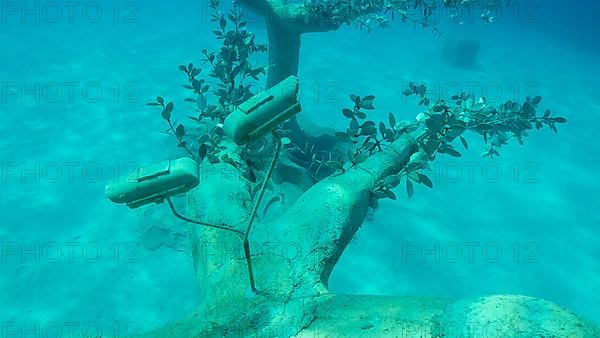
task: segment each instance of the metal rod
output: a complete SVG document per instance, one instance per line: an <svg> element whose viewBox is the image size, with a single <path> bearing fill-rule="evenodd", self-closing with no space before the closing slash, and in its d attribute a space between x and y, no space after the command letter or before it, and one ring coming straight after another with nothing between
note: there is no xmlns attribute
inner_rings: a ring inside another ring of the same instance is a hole
<svg viewBox="0 0 600 338"><path fill-rule="evenodd" d="M200 225L214 228L221 229L234 232L241 236L244 236L245 234L243 231L235 229L225 225L216 225L194 220L184 216L178 213L174 206L172 201L170 197L166 198L166 199L172 211L175 216L176 217L187 222L188 222Z"/></svg>
<svg viewBox="0 0 600 338"><path fill-rule="evenodd" d="M259 195L254 205L248 225L243 239L244 241L244 251L246 258L248 268L250 283L251 288L253 292L257 292L255 285L250 254L250 250L248 238L250 232L258 210L258 208L264 196L268 182L273 172L281 150L282 144L281 140L278 136L274 134L274 137L276 141L276 149L268 171L266 176L263 181Z"/></svg>

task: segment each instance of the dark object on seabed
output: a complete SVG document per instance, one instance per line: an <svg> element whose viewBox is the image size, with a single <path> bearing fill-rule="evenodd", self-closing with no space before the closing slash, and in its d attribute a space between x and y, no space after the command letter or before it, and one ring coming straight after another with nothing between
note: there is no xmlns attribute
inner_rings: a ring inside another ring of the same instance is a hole
<svg viewBox="0 0 600 338"><path fill-rule="evenodd" d="M444 62L455 67L465 69L473 69L478 67L477 58L480 47L480 42L476 40L447 38L442 42L441 57Z"/></svg>

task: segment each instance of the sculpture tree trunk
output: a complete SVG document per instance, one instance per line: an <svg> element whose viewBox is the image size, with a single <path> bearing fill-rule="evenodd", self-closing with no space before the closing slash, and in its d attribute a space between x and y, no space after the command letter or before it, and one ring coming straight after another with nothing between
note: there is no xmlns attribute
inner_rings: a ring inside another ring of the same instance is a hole
<svg viewBox="0 0 600 338"><path fill-rule="evenodd" d="M492 296L462 301L425 297L395 297L360 295L337 295L328 291L327 282L338 259L365 218L372 188L383 178L402 169L418 148L413 138L405 137L397 140L381 152L375 154L358 167L328 178L314 185L295 201L277 221L257 223L251 234L252 258L258 294L249 291L247 270L240 238L233 233L209 228L191 227L192 250L201 300L200 306L183 319L147 334L146 337L188 337L257 336L302 337L330 336L349 337L360 336L379 337L412 336L434 337L443 333L450 336L457 330L497 329L512 334L517 328L523 332L570 337L590 337L600 331L570 312L543 300L514 295ZM209 170L210 174L202 177L201 185L188 195L188 213L207 222L228 224L242 229L249 215L250 205L244 183L235 176L223 176L219 171Z"/></svg>
<svg viewBox="0 0 600 338"><path fill-rule="evenodd" d="M300 41L300 34L290 30L282 23L266 25L269 43L268 44L268 55L269 65L267 75L267 83L266 87L270 88L285 79L291 75L297 76L299 65Z"/></svg>
<svg viewBox="0 0 600 338"><path fill-rule="evenodd" d="M243 0L239 3L258 14L262 16L265 22L268 39L268 66L266 88L269 88L291 75L298 76L301 40L301 34L315 32L324 32L339 29L340 23L332 23L309 14L306 10L304 4L292 4L288 5L283 2L266 0L262 1L250 0ZM335 137L317 137L309 135L300 126L295 116L285 123L285 128L291 131L290 137L295 144L302 146L307 143L314 144L323 150L330 150L335 143Z"/></svg>

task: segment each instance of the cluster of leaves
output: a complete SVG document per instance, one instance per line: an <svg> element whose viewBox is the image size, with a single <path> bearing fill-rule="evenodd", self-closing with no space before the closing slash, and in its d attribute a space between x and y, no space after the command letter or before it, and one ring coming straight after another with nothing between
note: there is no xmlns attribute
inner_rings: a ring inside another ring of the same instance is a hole
<svg viewBox="0 0 600 338"><path fill-rule="evenodd" d="M168 123L169 129L164 133L172 133L176 138L178 142L177 146L186 150L189 155L193 158L195 158L195 155L190 148L184 138L186 134L186 130L184 124L178 124L176 128L175 125L172 121L172 113L174 109L174 102L169 102L165 104L164 98L160 96L157 96L154 102L147 103L148 106L158 106L162 109L161 114L162 118Z"/></svg>
<svg viewBox="0 0 600 338"><path fill-rule="evenodd" d="M429 106L430 102L430 101L426 96L426 86L423 84L418 84L413 82L409 82L407 89L403 90L403 95L408 96L413 95L413 94L419 97L420 98L419 105Z"/></svg>
<svg viewBox="0 0 600 338"><path fill-rule="evenodd" d="M203 62L211 67L208 77L213 79L212 83L201 77L202 69L191 63L179 66L179 70L185 74L187 83L182 86L191 92L191 97L186 98L185 102L195 103L197 115L187 117L203 127L203 133L199 135L188 135L188 130L183 123L173 122L172 117L174 106L173 102L165 103L164 97L157 97L155 102L147 103L151 106L158 106L162 108L161 117L168 123L169 128L166 132L175 136L178 142L178 147L185 149L187 153L199 162L205 159L212 163L229 163L244 170L244 175L251 180L256 179L257 168L251 165L258 163L255 158L261 155L264 147L257 151L244 149L240 155L241 161L232 159L225 151L226 147L221 144L224 136L222 125L225 119L239 104L253 96L252 85L248 83L250 79L259 80L259 76L265 75L265 67L252 65L250 58L252 54L266 51L268 46L255 42L255 35L245 28L247 24L239 7L235 6L226 13L221 12L219 1L214 0L209 4L213 12L211 19L215 24L217 28L212 32L216 39L221 41L221 45L218 51L210 52L206 49L202 50ZM188 143L186 139L196 137L195 142Z"/></svg>
<svg viewBox="0 0 600 338"><path fill-rule="evenodd" d="M393 113L389 112L387 124L382 121L377 124L373 121L367 119L367 115L365 111L370 111L375 109L374 104L375 96L369 95L361 97L351 93L350 98L354 105L352 109L348 108L342 109L342 114L349 119L349 125L345 132L336 132L335 135L339 141L355 146L353 150L348 150L347 157L351 168L363 162L376 151L381 151L383 143L390 143L397 139L401 134L416 130L416 125L411 126L404 123L397 122ZM345 171L344 163L336 162L332 162L328 164L341 171Z"/></svg>
<svg viewBox="0 0 600 338"><path fill-rule="evenodd" d="M219 3L214 1L209 5L213 11L211 22L216 23L217 28L212 32L216 39L222 42L219 50L210 52L206 49L202 50L203 62L209 64L211 68L209 76L217 80L212 92L217 99L217 105L208 106L205 95L209 90L210 86L206 84L204 79L197 78L201 72L201 68L195 68L191 62L188 66L182 65L178 68L187 75L189 84L183 86L194 93L194 97L185 100L197 103L200 115L191 119L201 123L206 117L221 124L233 108L247 100L252 96L252 84L246 82L250 79L259 80L258 75L265 75L265 66L254 67L250 61L251 55L257 52L263 52L267 51L267 45L255 43L255 35L244 28L247 24L241 11L236 5L226 14L219 9Z"/></svg>
<svg viewBox="0 0 600 338"><path fill-rule="evenodd" d="M493 158L500 155L498 149L507 144L511 137L515 139L523 146L523 138L528 136L528 131L534 129L538 130L546 126L556 133L557 129L556 125L568 122L565 117L553 116L551 111L547 109L541 115L537 114L536 110L541 102L541 96L527 97L522 104L510 101L505 102L497 106L487 104L485 98L475 100L468 94L462 93L452 97L450 102L439 100L429 106L427 111L417 115L417 123L422 131L418 138L418 144L423 155L414 157L399 174L386 177L374 190L371 206L376 207L378 198L397 198L392 190L399 185L403 176L405 177L406 191L409 198L414 194L414 182L433 188L432 181L419 170L429 169L428 162L434 160L437 154L444 154L455 157L463 156L452 144L457 138L464 149L468 149L469 145L463 134L467 131L480 135L483 139L486 148L481 156ZM423 103L426 87L424 85L410 87L417 90L411 90L405 91L405 95L418 95Z"/></svg>
<svg viewBox="0 0 600 338"><path fill-rule="evenodd" d="M388 114L388 125L381 121L377 129L375 122L366 119L366 110L373 110L374 95L360 97L352 94L350 98L355 106L351 109L346 108L342 110L343 115L350 120L349 125L345 132L335 133L339 141L356 146L354 152L349 151L347 163L327 163L342 172L347 167L352 168L363 162L375 152L381 151L383 143L391 143L404 133L416 133L420 156L415 156L398 174L387 177L373 188L371 206L376 207L380 198L397 199L393 191L404 179L408 198L414 195L414 183L433 188L432 181L422 171L430 168L428 163L436 158L439 153L454 157L462 156L460 152L454 145L458 140L463 149L469 149L469 144L463 134L467 131L482 136L485 149L481 156L493 158L500 155L498 149L507 144L512 137L522 144L529 131L534 129L539 130L545 126L557 133L557 125L568 122L564 117L556 116L548 109L541 114L536 113L541 100L541 96L527 97L522 104L510 101L497 105L488 104L485 98L476 99L465 93L453 96L450 101L440 100L433 102L426 97L427 89L425 85L419 85L412 83L403 95L416 95L427 110L418 115L415 122L397 121L393 113Z"/></svg>
<svg viewBox="0 0 600 338"><path fill-rule="evenodd" d="M509 100L499 105L488 104L485 98L474 99L470 94L462 93L452 97L450 103L440 99L432 105L427 112L420 114L428 133L424 136L421 144L422 148L432 159L437 152L457 157L462 155L449 143L458 138L465 149L468 149L468 143L462 135L467 130L482 136L486 149L482 156L493 158L500 155L498 149L507 144L511 137L515 139L523 146L525 137L529 136L528 131L534 129L538 130L546 126L556 133L557 129L556 125L568 122L564 117L556 116L548 109L541 115L537 114L536 110L541 102L541 96L527 97L522 104Z"/></svg>
<svg viewBox="0 0 600 338"><path fill-rule="evenodd" d="M370 201L370 205L373 209L377 209L379 199L388 198L394 200L398 199L393 191L401 182L403 176L405 176L406 190L408 197L412 198L414 191L414 186L413 182L424 185L430 188L433 188L433 184L431 180L428 176L416 170L421 168L421 164L413 164L409 163L408 167L402 172L398 174L388 176L373 190Z"/></svg>
<svg viewBox="0 0 600 338"><path fill-rule="evenodd" d="M480 18L486 23L494 21L489 8L500 8L516 2L512 0L383 0L357 0L353 1L339 0L309 0L304 3L304 7L308 15L308 20L314 24L338 26L342 24L355 25L361 29L365 28L370 31L376 28L384 28L389 27L390 21L399 18L401 22L432 29L436 35L440 34L437 25L441 15L448 16L448 20L458 23L463 23L461 16L467 11L471 14L473 10L481 10Z"/></svg>
<svg viewBox="0 0 600 338"><path fill-rule="evenodd" d="M212 4L213 14L210 21L217 23L218 27L213 33L217 40L222 40L222 46L218 52L209 52L205 49L201 51L204 57L203 61L209 63L212 68L210 76L219 80L215 93L222 108L225 112L232 106L236 106L242 103L252 96L251 84L245 83L249 78L259 80L258 76L265 73L265 66L254 67L249 60L250 55L257 52L263 52L267 51L267 45L255 43L255 35L245 30L246 23L242 11L235 5L227 15L221 12L216 4ZM228 19L232 26L228 27Z"/></svg>

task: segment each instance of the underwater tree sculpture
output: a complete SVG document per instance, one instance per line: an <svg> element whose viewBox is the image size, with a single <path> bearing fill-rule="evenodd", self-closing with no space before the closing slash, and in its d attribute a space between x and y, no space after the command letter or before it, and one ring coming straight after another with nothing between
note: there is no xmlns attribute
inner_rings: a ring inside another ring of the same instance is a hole
<svg viewBox="0 0 600 338"><path fill-rule="evenodd" d="M460 300L425 297L397 297L332 294L327 289L328 279L341 254L363 222L377 191L389 191L398 181L398 175L431 159L427 143L435 142L438 154L445 143L437 140L453 132L448 123L466 111L460 104L452 109L446 106L441 110L437 104L431 112L443 111L444 122L427 119L416 128L407 124L392 133L394 140L359 163L351 163L348 168L317 183L305 192L276 220L258 223L253 232L253 262L257 291L253 293L246 285L246 262L239 249L238 238L218 229L190 227L192 250L202 304L183 319L147 334L148 337L211 337L234 336L313 337L317 336L348 337L358 336L377 337L418 336L427 337L472 335L477 336L505 336L512 335L554 337L591 337L600 332L597 328L568 311L544 300L515 295L499 295ZM246 189L240 179L222 180L221 175L207 175L200 188L188 193L188 212L206 222L232 224L238 224L248 219L254 210L245 205ZM528 116L519 111L511 115L493 110L488 111L496 120L481 128L482 123L477 122L462 130L487 133L490 127L502 129L508 121L537 122L554 126L557 118ZM452 154L451 148L445 148L445 153Z"/></svg>
<svg viewBox="0 0 600 338"><path fill-rule="evenodd" d="M222 81L213 91L218 100L216 105L208 105L204 96L210 89L198 77L201 71L192 64L179 66L187 76L200 114L190 118L205 125L197 146L188 143L189 131L181 124L172 123L173 104L160 97L150 104L159 108L179 146L200 163L201 185L187 194L187 214L192 252L201 304L187 317L143 335L149 337L238 337L242 336L297 337L360 337L506 336L589 337L600 334L598 328L574 314L547 301L518 295L502 295L456 300L428 297L405 297L334 294L328 291L328 280L335 265L364 220L369 208L376 208L379 198L397 198L392 190L404 180L409 197L413 194L412 181L431 187L431 181L419 171L439 155L461 156L452 144L458 142L468 149L463 133L471 132L481 135L487 145L486 156L497 156L499 148L507 143L510 135L522 143L528 131L546 126L556 131L556 125L567 121L548 110L536 113L541 97L527 98L522 104L508 101L496 107L466 94L457 95L450 101L427 102L424 86L412 85L404 95L418 95L426 110L414 121L398 121L392 113L385 122L368 121L366 112L373 109L374 95L350 95L351 107L341 111L349 121L349 127L335 135L341 144L347 144L349 152L345 158L330 158L325 163L334 173L316 182L295 182L293 186L301 188L279 217L255 221L251 234L244 232L252 251L251 287L248 286L248 252L234 232L198 224L226 224L242 233L246 224L252 224L265 187L272 170L261 164L264 159L279 153L281 142L285 143L282 158L293 146L283 133L275 133L274 142L264 139L240 146L225 134L223 123L232 110L252 96L243 79L260 75L264 69L249 65L248 54L264 50L245 29L239 13L234 9L228 17L235 27L227 32L225 14L217 12L213 19L219 25L224 47L217 53L202 52L212 68L211 76ZM344 23L387 8L388 2L365 2L355 9L350 9L321 25L323 12L315 17L314 4L291 5L293 17L314 18L292 26L274 20L269 28L271 60L278 60L284 55L297 55L296 49L286 47L303 32L334 29ZM297 70L297 58L289 64L269 69L269 82L273 85ZM430 1L393 1L390 6L426 6ZM272 184L293 196L293 191L285 178ZM278 13L281 4L268 2L260 3ZM471 1L444 1L444 5L461 5ZM320 4L331 13L340 13L326 2ZM301 172L309 170L291 166Z"/></svg>

